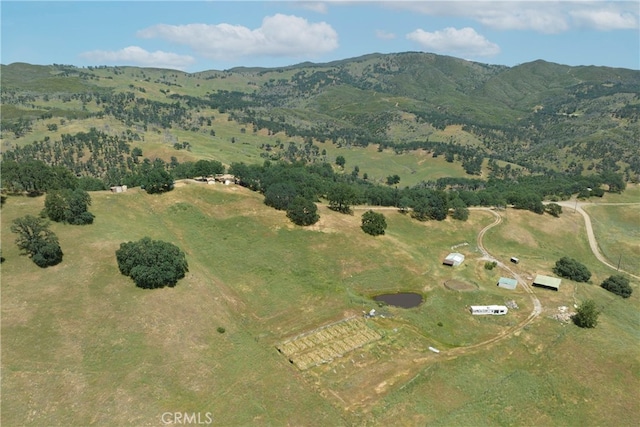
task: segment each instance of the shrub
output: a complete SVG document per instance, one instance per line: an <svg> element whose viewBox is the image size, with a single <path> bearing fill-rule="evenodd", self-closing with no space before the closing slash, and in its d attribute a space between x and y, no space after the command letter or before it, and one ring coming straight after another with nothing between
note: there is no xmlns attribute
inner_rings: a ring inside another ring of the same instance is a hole
<svg viewBox="0 0 640 427"><path fill-rule="evenodd" d="M631 296L633 290L629 283L629 279L621 275L613 275L608 278L602 282L601 287L611 292L624 298L627 298Z"/></svg>
<svg viewBox="0 0 640 427"><path fill-rule="evenodd" d="M600 312L597 308L595 302L592 300L586 300L578 307L576 313L572 319L574 323L578 326L582 328L593 328L597 325Z"/></svg>
<svg viewBox="0 0 640 427"><path fill-rule="evenodd" d="M591 276L591 272L582 264L574 259L567 257L563 257L557 261L553 269L554 273L559 276L573 280L579 282L587 282Z"/></svg>
<svg viewBox="0 0 640 427"><path fill-rule="evenodd" d="M495 261L491 262L485 262L484 267L484 268L488 270L492 270L497 266L497 262Z"/></svg>
<svg viewBox="0 0 640 427"><path fill-rule="evenodd" d="M385 234L385 230L387 226L386 220L383 214L379 213L369 210L363 214L362 219L362 223L361 227L364 232L372 236L383 235Z"/></svg>
<svg viewBox="0 0 640 427"><path fill-rule="evenodd" d="M226 332L226 329L223 327L218 327L217 330L218 333L222 334Z"/></svg>

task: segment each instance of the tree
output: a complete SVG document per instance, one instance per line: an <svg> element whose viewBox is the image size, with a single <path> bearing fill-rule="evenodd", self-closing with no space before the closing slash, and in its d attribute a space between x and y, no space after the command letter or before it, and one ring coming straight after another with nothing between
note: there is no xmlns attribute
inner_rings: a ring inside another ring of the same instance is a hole
<svg viewBox="0 0 640 427"><path fill-rule="evenodd" d="M298 196L291 201L287 209L287 217L294 223L301 226L306 226L314 224L320 219L319 215L317 212L317 206L311 200Z"/></svg>
<svg viewBox="0 0 640 427"><path fill-rule="evenodd" d="M264 203L278 210L287 210L289 205L298 194L294 185L287 182L279 182L269 186L266 190Z"/></svg>
<svg viewBox="0 0 640 427"><path fill-rule="evenodd" d="M379 213L369 210L363 214L362 219L362 223L361 227L364 232L373 236L384 235L386 230L387 226L386 220L383 214Z"/></svg>
<svg viewBox="0 0 640 427"><path fill-rule="evenodd" d="M545 211L555 217L559 217L559 216L562 212L562 207L556 203L550 203L546 205L545 206Z"/></svg>
<svg viewBox="0 0 640 427"><path fill-rule="evenodd" d="M47 193L45 200L44 214L54 221L59 222L63 222L75 225L83 225L93 223L94 215L87 211L88 207L91 203L91 199L89 195L85 190L80 189L72 190L67 189L63 190L53 190Z"/></svg>
<svg viewBox="0 0 640 427"><path fill-rule="evenodd" d="M554 273L560 276L579 282L587 282L591 276L591 272L582 264L576 260L568 257L563 257L557 261L553 269Z"/></svg>
<svg viewBox="0 0 640 427"><path fill-rule="evenodd" d="M469 216L469 210L466 204L460 197L457 196L451 200L450 204L453 209L452 218L463 221L467 221Z"/></svg>
<svg viewBox="0 0 640 427"><path fill-rule="evenodd" d="M620 275L613 275L606 279L602 282L601 287L611 292L624 298L629 298L631 295L633 290L627 277Z"/></svg>
<svg viewBox="0 0 640 427"><path fill-rule="evenodd" d="M351 213L350 205L357 201L357 195L355 189L351 186L345 183L338 183L331 188L327 195L330 209L343 213Z"/></svg>
<svg viewBox="0 0 640 427"><path fill-rule="evenodd" d="M160 193L170 191L173 187L173 178L170 173L165 170L163 166L155 165L150 169L144 172L142 179L142 184L145 190L149 194Z"/></svg>
<svg viewBox="0 0 640 427"><path fill-rule="evenodd" d="M201 176L205 177L208 176L212 176L216 174L220 174L224 173L224 167L221 162L214 160L206 160L202 159L195 162L193 166L193 170L194 176Z"/></svg>
<svg viewBox="0 0 640 427"><path fill-rule="evenodd" d="M395 175L391 175L386 178L386 184L390 186L398 184L400 181L400 176L396 174Z"/></svg>
<svg viewBox="0 0 640 427"><path fill-rule="evenodd" d="M25 254L29 256L36 265L43 268L55 265L62 261L63 254L58 242L57 236L48 228L49 224L46 220L29 215L15 219L11 227L11 231L18 234L16 241L17 246Z"/></svg>
<svg viewBox="0 0 640 427"><path fill-rule="evenodd" d="M340 155L336 157L335 164L343 168L344 168L345 164L346 164L346 160L345 160L344 156Z"/></svg>
<svg viewBox="0 0 640 427"><path fill-rule="evenodd" d="M188 269L188 264L184 253L176 246L167 242L151 240L148 236L136 242L122 243L116 253L116 257L119 269L121 273L132 278L138 287L148 289L160 288L166 286L174 287L178 280L184 277Z"/></svg>
<svg viewBox="0 0 640 427"><path fill-rule="evenodd" d="M593 328L597 325L600 312L597 308L595 301L591 300L586 300L578 307L576 313L572 319L574 323L578 326L582 328Z"/></svg>

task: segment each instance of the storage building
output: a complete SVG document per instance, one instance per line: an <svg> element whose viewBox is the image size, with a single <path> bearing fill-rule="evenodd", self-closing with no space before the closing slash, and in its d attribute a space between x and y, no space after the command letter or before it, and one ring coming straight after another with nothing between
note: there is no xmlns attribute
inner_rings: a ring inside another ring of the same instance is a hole
<svg viewBox="0 0 640 427"><path fill-rule="evenodd" d="M561 279L542 275L538 274L533 282L533 286L545 288L550 289L557 291L559 290L560 282L561 284Z"/></svg>
<svg viewBox="0 0 640 427"><path fill-rule="evenodd" d="M507 289L514 290L517 286L517 280L512 278L510 278L500 277L499 282L498 280L497 286Z"/></svg>
<svg viewBox="0 0 640 427"><path fill-rule="evenodd" d="M444 259L443 264L445 265L454 266L454 267L458 266L463 262L465 258L463 254L457 253L451 253Z"/></svg>

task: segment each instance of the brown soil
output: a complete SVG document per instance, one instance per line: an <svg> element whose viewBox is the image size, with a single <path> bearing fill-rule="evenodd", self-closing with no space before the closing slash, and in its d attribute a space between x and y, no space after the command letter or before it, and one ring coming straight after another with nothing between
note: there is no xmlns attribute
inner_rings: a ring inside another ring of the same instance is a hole
<svg viewBox="0 0 640 427"><path fill-rule="evenodd" d="M475 285L468 283L456 280L449 280L444 283L444 284L447 289L458 291L472 291L478 289Z"/></svg>

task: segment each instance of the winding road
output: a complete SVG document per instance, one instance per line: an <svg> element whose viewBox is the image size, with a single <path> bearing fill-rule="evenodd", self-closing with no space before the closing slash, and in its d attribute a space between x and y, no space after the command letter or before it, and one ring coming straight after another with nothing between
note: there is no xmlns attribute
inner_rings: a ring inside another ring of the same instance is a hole
<svg viewBox="0 0 640 427"><path fill-rule="evenodd" d="M600 262L613 269L626 274L636 279L640 280L640 276L635 275L627 271L620 270L608 261L600 251L593 229L590 217L584 210L582 207L586 205L593 205L593 203L584 203L568 201L562 202L556 203L564 207L572 209L582 215L584 219L587 234L590 247L594 255ZM615 205L619 206L622 205L640 205L640 203L598 203L599 206L604 205L608 206Z"/></svg>
<svg viewBox="0 0 640 427"><path fill-rule="evenodd" d="M477 240L477 246L483 255L481 259L492 262L496 262L498 266L511 274L518 282L528 294L533 304L533 309L527 318L516 325L487 340L465 347L457 347L446 352L446 355L457 356L502 340L509 337L529 324L542 313L542 304L526 281L518 274L511 269L510 266L495 258L487 251L483 244L484 237L487 231L498 225L502 222L502 216L492 208L469 208L473 210L481 210L491 212L495 217L494 222L486 226L478 233Z"/></svg>

